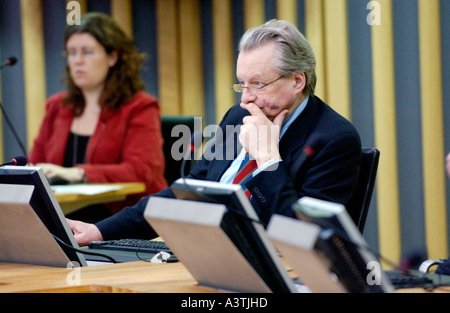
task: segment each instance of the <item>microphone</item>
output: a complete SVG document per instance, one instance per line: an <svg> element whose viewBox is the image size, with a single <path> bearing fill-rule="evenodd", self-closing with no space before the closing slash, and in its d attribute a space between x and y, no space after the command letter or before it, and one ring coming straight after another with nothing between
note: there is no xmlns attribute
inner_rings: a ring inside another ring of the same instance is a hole
<svg viewBox="0 0 450 313"><path fill-rule="evenodd" d="M20 147L24 155L27 155L26 149L25 149L24 145L20 139L16 131L4 109L3 105L2 104L0 100L0 108L3 114L3 116L9 127L12 133Z"/></svg>
<svg viewBox="0 0 450 313"><path fill-rule="evenodd" d="M6 61L2 64L0 65L0 69L2 69L2 68L15 65L17 62L17 58L13 56L6 59Z"/></svg>
<svg viewBox="0 0 450 313"><path fill-rule="evenodd" d="M315 136L308 141L303 148L302 152L299 158L295 162L290 171L291 175L294 179L302 176L306 168L306 166L309 162L315 155L320 149L322 146L322 140L317 138ZM296 182L294 180L294 185Z"/></svg>
<svg viewBox="0 0 450 313"><path fill-rule="evenodd" d="M427 255L426 251L419 250L415 250L410 252L401 258L400 263L397 269L399 271L403 273L408 273L409 270L418 270L420 266L423 261L427 260Z"/></svg>
<svg viewBox="0 0 450 313"><path fill-rule="evenodd" d="M8 165L19 166L23 166L27 164L27 158L23 156L15 156L11 161L1 164L0 167L3 166Z"/></svg>
<svg viewBox="0 0 450 313"><path fill-rule="evenodd" d="M198 131L194 131L193 135L191 137L190 144L189 142L188 148L183 158L180 170L180 175L183 179L185 176L185 168L187 161L187 160L191 160L191 154L196 152L197 149L201 146L202 142L202 132Z"/></svg>
<svg viewBox="0 0 450 313"><path fill-rule="evenodd" d="M4 109L4 108L1 102L0 103L0 108L7 123L14 136L20 147L24 155L28 155L25 148L10 120ZM6 67L15 65L17 62L17 58L13 56L11 56L2 64L0 66L0 70Z"/></svg>

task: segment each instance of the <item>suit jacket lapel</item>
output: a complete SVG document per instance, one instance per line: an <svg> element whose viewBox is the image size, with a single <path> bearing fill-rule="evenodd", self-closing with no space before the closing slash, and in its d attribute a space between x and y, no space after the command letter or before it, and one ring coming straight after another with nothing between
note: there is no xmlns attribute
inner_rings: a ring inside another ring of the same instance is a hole
<svg viewBox="0 0 450 313"><path fill-rule="evenodd" d="M237 143L235 142L233 146L234 146L233 150L235 151L234 156L232 159L227 158L224 156L222 160L218 160L214 158L211 162L210 169L212 169L208 174L208 179L215 181L219 181L222 176L225 172L230 166L233 161L237 156L240 151L237 151Z"/></svg>
<svg viewBox="0 0 450 313"><path fill-rule="evenodd" d="M288 164L291 162L291 158L294 153L304 145L317 118L318 112L318 104L316 99L314 96L310 96L309 100L304 110L290 126L282 138L279 145L280 153L284 163Z"/></svg>
<svg viewBox="0 0 450 313"><path fill-rule="evenodd" d="M221 159L214 158L211 160L210 169L211 169L208 173L208 179L215 181L219 181L222 176L239 154L242 148L239 142L238 136L239 134L234 131L227 134L226 125L233 125L236 131L236 127L241 127L243 117L250 114L247 110L241 109L239 106L236 110L232 110L226 117L223 123L225 130L221 128L223 132L223 138L220 145L215 145L215 153L220 150ZM232 149L232 156L230 156L230 149Z"/></svg>

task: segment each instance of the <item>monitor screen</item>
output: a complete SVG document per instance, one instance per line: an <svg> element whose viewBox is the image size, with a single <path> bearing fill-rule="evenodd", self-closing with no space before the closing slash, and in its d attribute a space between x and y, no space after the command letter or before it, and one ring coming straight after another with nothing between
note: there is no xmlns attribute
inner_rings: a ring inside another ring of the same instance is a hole
<svg viewBox="0 0 450 313"><path fill-rule="evenodd" d="M366 242L353 222L343 205L331 202L308 197L302 197L292 206L299 219L308 222L315 224L321 227L320 238L314 247L330 266L330 271L336 275L342 285L346 288L348 292L391 292L393 289L391 283L386 277L376 256L369 248Z"/></svg>
<svg viewBox="0 0 450 313"><path fill-rule="evenodd" d="M222 184L222 183L180 178L171 185L171 188L178 199L221 204L227 208L220 226L240 252L247 260L270 289L274 292L293 292L295 287L291 279L287 273L273 245L267 236L265 230L251 204L244 193L240 185Z"/></svg>
<svg viewBox="0 0 450 313"><path fill-rule="evenodd" d="M64 242L70 246L75 248L79 248L66 221L63 213L55 197L47 180L40 167L20 166L5 166L0 168L0 184L9 184L26 185L35 186L30 201L30 205L51 234ZM86 262L83 255L58 242L58 243L71 262L77 262L81 266L85 266Z"/></svg>

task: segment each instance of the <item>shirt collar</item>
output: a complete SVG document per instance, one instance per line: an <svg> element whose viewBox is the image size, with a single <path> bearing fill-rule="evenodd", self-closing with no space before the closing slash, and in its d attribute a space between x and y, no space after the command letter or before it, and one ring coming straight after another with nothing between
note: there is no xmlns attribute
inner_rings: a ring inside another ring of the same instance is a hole
<svg viewBox="0 0 450 313"><path fill-rule="evenodd" d="M306 106L309 100L309 94L308 94L303 101L296 109L283 123L280 133L280 140L289 127L298 116L302 113Z"/></svg>

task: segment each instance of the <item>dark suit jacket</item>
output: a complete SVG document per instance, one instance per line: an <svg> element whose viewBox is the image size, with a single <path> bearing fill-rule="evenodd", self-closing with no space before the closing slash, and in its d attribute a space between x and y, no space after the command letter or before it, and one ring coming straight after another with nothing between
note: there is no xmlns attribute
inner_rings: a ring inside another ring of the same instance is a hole
<svg viewBox="0 0 450 313"><path fill-rule="evenodd" d="M262 171L248 182L247 186L252 194L252 203L261 220L266 224L274 213L293 217L292 204L304 195L340 203L346 205L352 195L358 180L361 151L361 144L359 135L351 123L337 113L317 97L310 97L307 106L300 116L292 123L280 141L279 146L282 161L276 165L276 169L268 171ZM223 154L223 158L210 158L202 157L187 177L191 178L218 182L233 160L225 157L230 146L234 148L234 158L239 153L237 136L227 136L226 125L241 125L243 117L250 114L237 104L227 112L219 125L224 135L211 145L211 150L215 155L220 150ZM149 198L146 197L133 207L126 208L117 214L97 224L105 240L120 238L149 238L157 236L142 216ZM297 160L301 157L305 144L312 145L316 154L306 162L294 174L290 172ZM152 196L157 196L174 198L172 191L168 188Z"/></svg>

